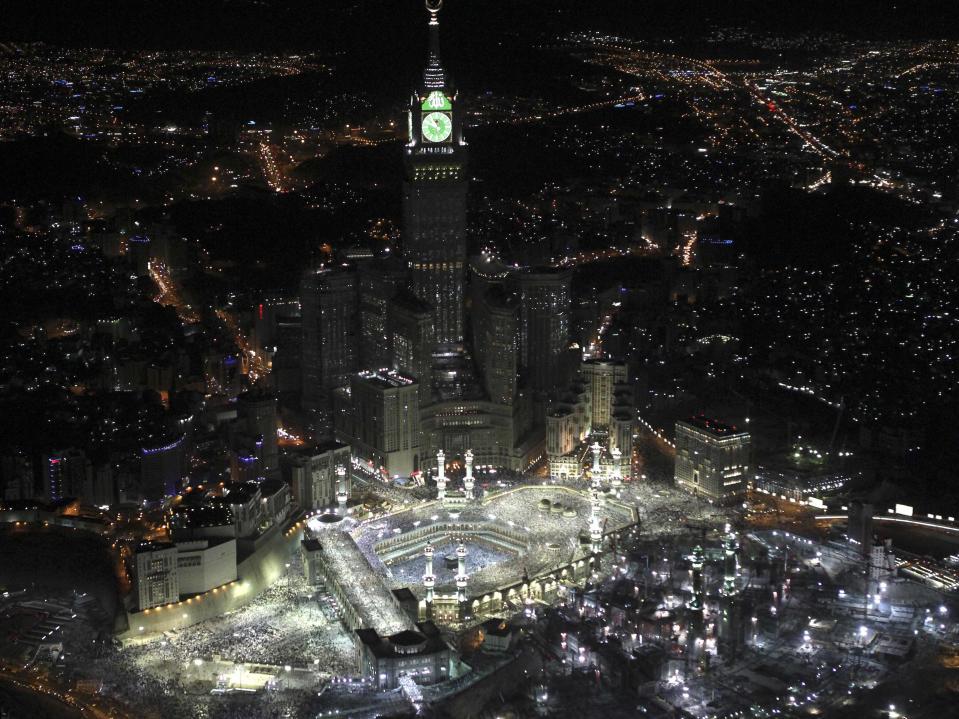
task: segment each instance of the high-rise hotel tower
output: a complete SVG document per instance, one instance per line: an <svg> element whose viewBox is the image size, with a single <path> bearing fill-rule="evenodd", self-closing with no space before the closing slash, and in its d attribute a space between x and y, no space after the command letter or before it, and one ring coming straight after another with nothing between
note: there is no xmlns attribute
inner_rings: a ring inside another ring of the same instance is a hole
<svg viewBox="0 0 959 719"><path fill-rule="evenodd" d="M466 252L466 144L463 138L463 112L440 60L438 15L443 0L425 0L429 16L429 53L421 84L412 94L409 109L409 138L405 151L406 178L403 193L403 231L404 255L409 265L412 293L432 306L434 315L435 346L448 347L460 344L464 339L463 293Z"/></svg>

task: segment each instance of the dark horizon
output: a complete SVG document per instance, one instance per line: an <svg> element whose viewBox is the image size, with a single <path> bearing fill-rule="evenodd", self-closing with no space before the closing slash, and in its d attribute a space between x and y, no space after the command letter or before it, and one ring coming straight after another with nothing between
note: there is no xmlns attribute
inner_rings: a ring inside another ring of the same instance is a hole
<svg viewBox="0 0 959 719"><path fill-rule="evenodd" d="M72 47L97 47L139 50L177 49L276 52L329 52L386 43L386 48L404 46L398 38L416 36L422 29L416 18L420 4L414 0L333 0L320 4L306 0L135 0L119 3L114 0L80 0L66 4L53 0L7 2L0 24L0 41L25 42L38 41ZM479 46L514 34L529 37L587 29L628 34L696 36L706 27L743 26L751 30L789 35L811 32L845 34L855 38L950 38L959 35L959 6L955 3L924 0L905 2L890 0L848 0L838 5L830 0L809 0L789 3L758 0L701 0L679 3L662 0L596 0L590 3L573 0L473 0L447 3L443 16L453 38L475 41Z"/></svg>

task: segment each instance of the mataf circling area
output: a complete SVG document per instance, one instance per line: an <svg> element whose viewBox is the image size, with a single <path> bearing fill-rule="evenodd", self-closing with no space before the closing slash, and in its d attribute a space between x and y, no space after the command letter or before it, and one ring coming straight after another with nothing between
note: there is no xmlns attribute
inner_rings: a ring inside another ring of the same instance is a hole
<svg viewBox="0 0 959 719"><path fill-rule="evenodd" d="M469 594L476 595L519 581L525 573L531 577L569 563L585 555L578 536L587 529L591 510L588 494L567 487L547 485L518 487L458 506L451 506L435 501L359 524L352 532L357 544L373 568L382 573L393 588L408 586L418 594L423 595L422 577L424 569L423 549L429 541L436 551L437 588L451 588L454 571L446 569L444 559L450 547L462 542L467 548L466 570L469 576ZM613 532L635 521L635 509L615 499L606 499L599 510L606 532Z"/></svg>

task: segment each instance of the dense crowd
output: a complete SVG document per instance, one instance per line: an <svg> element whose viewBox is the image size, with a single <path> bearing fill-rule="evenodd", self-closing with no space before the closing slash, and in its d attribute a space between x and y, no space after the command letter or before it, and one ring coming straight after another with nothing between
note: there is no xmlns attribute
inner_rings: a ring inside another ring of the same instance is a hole
<svg viewBox="0 0 959 719"><path fill-rule="evenodd" d="M269 589L241 609L176 632L169 632L144 642L107 651L86 666L83 672L103 679L105 691L127 705L155 707L159 715L205 719L225 717L265 718L298 716L315 697L314 693L288 689L281 691L261 691L254 695L212 695L209 684L192 681L190 669L194 660L217 658L242 664L262 664L280 669L286 665L308 668L316 672L317 682L334 677L349 676L355 672L354 646L350 637L337 618L335 601L306 585L299 562L294 560L287 573Z"/></svg>

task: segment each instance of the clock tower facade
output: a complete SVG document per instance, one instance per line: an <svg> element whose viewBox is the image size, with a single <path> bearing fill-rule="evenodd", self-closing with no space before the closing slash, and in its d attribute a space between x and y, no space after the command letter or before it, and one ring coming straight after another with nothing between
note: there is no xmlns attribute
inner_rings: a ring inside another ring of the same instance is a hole
<svg viewBox="0 0 959 719"><path fill-rule="evenodd" d="M466 144L463 138L463 110L456 93L448 81L440 60L438 15L443 0L427 0L426 5L430 15L429 25L430 49L421 84L411 96L408 115L409 137L404 149L406 174L403 190L403 231L404 255L409 266L412 293L432 307L435 333L434 348L451 348L461 344L464 338L464 275L466 260Z"/></svg>

